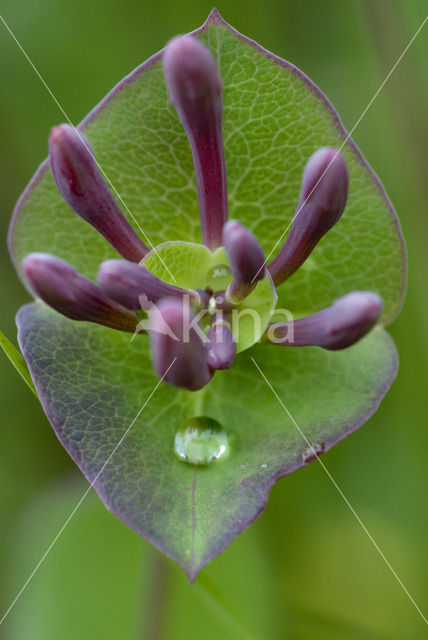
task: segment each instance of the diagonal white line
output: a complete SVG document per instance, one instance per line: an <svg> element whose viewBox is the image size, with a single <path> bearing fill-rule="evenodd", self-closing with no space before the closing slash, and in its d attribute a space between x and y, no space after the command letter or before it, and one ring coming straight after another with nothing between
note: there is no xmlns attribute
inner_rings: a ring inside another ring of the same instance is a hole
<svg viewBox="0 0 428 640"><path fill-rule="evenodd" d="M11 36L32 68L63 115L67 121L75 130L80 140L92 157L103 176L113 192L134 222L144 237L145 240L150 246L170 276L175 283L175 278L140 225L117 190L108 176L95 157L92 151L82 136L78 129L74 126L69 117L30 58L0 13L0 19Z"/></svg>
<svg viewBox="0 0 428 640"><path fill-rule="evenodd" d="M175 362L177 358L175 357L162 377L158 382L122 436L105 462L68 517L46 550L25 582L8 608L5 612L0 620L0 625L2 624L23 593L26 588L42 564L77 511L104 470L117 450L121 445L127 436L129 432L149 402L171 368Z"/></svg>
<svg viewBox="0 0 428 640"><path fill-rule="evenodd" d="M365 525L362 521L349 501L323 462L314 448L281 399L278 394L253 357L250 357L253 363L272 392L298 431L301 436L307 444L334 486L354 516L385 563L388 567L399 584L411 602L426 624L428 625L428 621L419 607L399 577Z"/></svg>
<svg viewBox="0 0 428 640"><path fill-rule="evenodd" d="M254 276L252 282L253 283L260 272L265 266L275 250L282 241L285 235L318 185L324 176L354 132L362 120L365 116L375 100L386 84L393 73L424 26L428 19L428 15L427 15L407 45L375 93L350 131L346 136L343 142L320 177L299 207L291 221L285 229L267 256L263 264Z"/></svg>

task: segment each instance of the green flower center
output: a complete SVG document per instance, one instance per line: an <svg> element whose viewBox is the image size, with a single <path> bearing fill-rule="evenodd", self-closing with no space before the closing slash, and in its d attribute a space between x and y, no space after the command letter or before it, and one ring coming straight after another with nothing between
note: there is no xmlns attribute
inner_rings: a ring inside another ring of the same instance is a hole
<svg viewBox="0 0 428 640"><path fill-rule="evenodd" d="M212 252L206 246L192 243L178 241L166 243L158 246L147 255L141 263L150 271L165 282L187 289L198 289L212 292L209 304L205 314L201 318L201 326L208 328L210 318L222 305L216 301L215 293L224 291L232 280L228 258L225 250L221 247ZM247 349L257 342L264 332L274 312L277 300L275 288L268 274L259 282L253 292L239 304L234 306L228 314L238 353Z"/></svg>

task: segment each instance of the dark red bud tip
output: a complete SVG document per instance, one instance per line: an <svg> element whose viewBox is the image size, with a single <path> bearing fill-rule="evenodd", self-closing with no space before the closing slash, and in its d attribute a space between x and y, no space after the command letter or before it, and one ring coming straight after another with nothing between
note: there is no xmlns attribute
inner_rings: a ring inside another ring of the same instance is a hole
<svg viewBox="0 0 428 640"><path fill-rule="evenodd" d="M327 349L334 350L342 349L352 345L368 333L375 325L378 321L383 311L383 301L377 294L370 292L353 292L339 299L332 305L330 313L326 313L324 335L321 346Z"/></svg>
<svg viewBox="0 0 428 640"><path fill-rule="evenodd" d="M121 260L108 260L101 264L97 277L98 282L103 291L112 299L129 309L134 310L141 308L141 296L145 296L148 301L155 303L162 298L169 296L174 296L182 298L187 294L191 303L198 305L200 298L196 291L189 291L165 283L150 272L143 265Z"/></svg>
<svg viewBox="0 0 428 640"><path fill-rule="evenodd" d="M299 207L305 202L313 202L324 215L322 220L318 221L318 226L331 228L339 219L346 205L349 179L346 164L342 153L334 148L326 147L319 149L312 155L307 163L303 173Z"/></svg>
<svg viewBox="0 0 428 640"><path fill-rule="evenodd" d="M173 39L166 48L163 59L164 73L171 100L183 125L189 140L193 156L198 193L203 241L209 248L214 249L221 245L221 234L222 228L227 219L227 192L226 173L222 134L222 102L221 97L222 85L214 58L208 49L195 38L186 36Z"/></svg>
<svg viewBox="0 0 428 640"><path fill-rule="evenodd" d="M337 300L333 305L310 316L299 319L293 322L287 322L272 324L265 335L265 341L288 346L318 346L330 350L338 350L351 346L367 334L375 325L381 316L383 308L383 301L377 294L370 292L353 292Z"/></svg>
<svg viewBox="0 0 428 640"><path fill-rule="evenodd" d="M231 271L234 279L227 291L226 295L229 300L236 302L246 297L254 288L257 282L263 278L265 274L265 257L262 249L254 235L240 223L235 220L231 220L223 227L223 245L229 257Z"/></svg>
<svg viewBox="0 0 428 640"><path fill-rule="evenodd" d="M193 126L204 125L203 112L208 111L215 114L221 118L221 99L222 83L218 73L216 62L208 49L197 39L187 36L177 36L170 41L165 50L163 62L165 76L171 101L175 106L181 119L187 121L190 117Z"/></svg>
<svg viewBox="0 0 428 640"><path fill-rule="evenodd" d="M74 320L89 321L101 324L108 327L128 332L134 332L137 324L137 319L136 315L118 305L110 299L94 284L76 272L74 268L64 261L48 254L38 253L31 253L22 262L24 272L36 294L47 304L60 313Z"/></svg>
<svg viewBox="0 0 428 640"><path fill-rule="evenodd" d="M337 223L341 216L346 204L348 189L348 174L345 161L342 154L333 148L321 148L312 155L307 164L303 173L301 193L293 222L283 248L269 266L269 270L277 286L293 274L303 263L323 236Z"/></svg>
<svg viewBox="0 0 428 640"><path fill-rule="evenodd" d="M236 352L236 345L229 323L224 321L214 322L207 336L209 341L207 345L207 362L210 367L217 370L224 369L229 369L235 360Z"/></svg>
<svg viewBox="0 0 428 640"><path fill-rule="evenodd" d="M63 124L53 128L50 133L49 144L49 157L52 173L58 188L66 203L81 217L101 233L106 239L124 258L137 262L145 256L148 250L124 217L115 200L96 163L93 152L86 137L75 128L67 124Z"/></svg>
<svg viewBox="0 0 428 640"><path fill-rule="evenodd" d="M190 308L176 298L163 298L155 309L151 310L149 330L153 365L158 375L171 385L193 391L200 389L210 381L212 374L208 366L204 341L205 337L194 317Z"/></svg>

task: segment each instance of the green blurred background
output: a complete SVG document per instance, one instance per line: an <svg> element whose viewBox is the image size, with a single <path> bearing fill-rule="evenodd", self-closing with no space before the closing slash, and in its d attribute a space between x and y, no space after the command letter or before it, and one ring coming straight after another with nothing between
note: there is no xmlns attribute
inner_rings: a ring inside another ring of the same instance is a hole
<svg viewBox="0 0 428 640"><path fill-rule="evenodd" d="M200 638L309 639L424 638L428 628L319 464L315 463L276 484L264 515L203 572L201 583L190 588L183 575L106 511L95 495L88 496L0 628L0 637L13 639L174 640ZM322 459L418 604L427 615L427 435L428 301L426 290L428 259L428 216L427 157L428 142L427 23L352 136L383 181L401 219L409 254L409 285L405 307L391 329L400 351L400 374L375 417ZM121 78L166 43L173 35L194 29L204 21L212 6L206 0L145 2L140 0L2 0L2 15L73 122L77 123ZM426 0L246 0L228 0L217 5L224 18L239 30L304 70L323 90L337 108L348 131L352 127L423 20L427 9ZM56 439L37 402L0 353L1 426L0 431L0 619L86 489L85 483ZM4 26L0 23L0 131L1 236L5 239L12 207L40 161L46 156L48 130L65 119ZM9 261L4 240L1 251L0 328L15 341L14 313L28 298ZM156 615L164 621L157 633L151 626Z"/></svg>

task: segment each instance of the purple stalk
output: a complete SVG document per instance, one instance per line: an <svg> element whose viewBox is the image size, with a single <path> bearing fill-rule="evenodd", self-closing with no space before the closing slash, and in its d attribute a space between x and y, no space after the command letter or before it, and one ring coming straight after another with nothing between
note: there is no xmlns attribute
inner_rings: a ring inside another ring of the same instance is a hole
<svg viewBox="0 0 428 640"><path fill-rule="evenodd" d="M112 301L99 287L78 273L68 263L54 256L41 253L31 253L22 261L23 269L35 293L47 304L60 313L74 320L94 322L121 331L134 332L138 321L136 315Z"/></svg>
<svg viewBox="0 0 428 640"><path fill-rule="evenodd" d="M222 229L228 216L226 171L222 133L222 85L214 58L205 46L192 37L179 37L172 40L165 50L163 62L166 81L171 101L174 105L188 137L192 152L197 184L203 241L212 251L221 245Z"/></svg>
<svg viewBox="0 0 428 640"><path fill-rule="evenodd" d="M286 346L318 346L330 350L338 350L350 346L359 340L371 330L379 319L383 309L383 303L379 295L369 292L353 292L337 300L333 305L314 314L297 320L293 322L272 323L265 335L263 341Z"/></svg>
<svg viewBox="0 0 428 640"><path fill-rule="evenodd" d="M196 325L189 324L187 320L193 321L187 307L187 313L182 301L175 298L163 298L150 315L150 327L149 332L151 345L153 365L159 376L172 385L194 391L203 387L210 381L212 374L208 366L205 346Z"/></svg>
<svg viewBox="0 0 428 640"><path fill-rule="evenodd" d="M265 257L263 251L254 235L236 220L231 220L224 227L222 237L222 241L229 258L231 271L233 276L233 280L226 290L226 299L233 303L237 303L249 295L256 285L265 276Z"/></svg>
<svg viewBox="0 0 428 640"><path fill-rule="evenodd" d="M141 309L140 296L145 295L150 302L155 303L165 297L172 296L182 299L187 293L191 304L198 306L200 302L200 295L195 291L190 291L165 283L147 270L144 266L131 262L119 260L108 260L101 264L97 277L98 282L102 290L112 299L131 310Z"/></svg>
<svg viewBox="0 0 428 640"><path fill-rule="evenodd" d="M207 361L209 366L216 370L229 369L235 360L236 352L236 344L229 323L225 320L216 320L212 324L207 337L209 341L207 345Z"/></svg>
<svg viewBox="0 0 428 640"><path fill-rule="evenodd" d="M93 152L86 138L73 127L66 124L52 128L50 135L49 144L50 152L49 159L54 179L61 194L66 202L76 213L100 232L111 245L125 258L134 262L138 262L147 254L149 250L136 234L120 210L114 198L95 161Z"/></svg>
<svg viewBox="0 0 428 640"><path fill-rule="evenodd" d="M332 148L321 148L312 155L305 168L303 175L301 192L295 216L288 235L283 247L268 267L275 284L278 285L291 276L303 263L323 236L337 223L341 216L346 204L348 189L348 174L344 158L341 153Z"/></svg>

